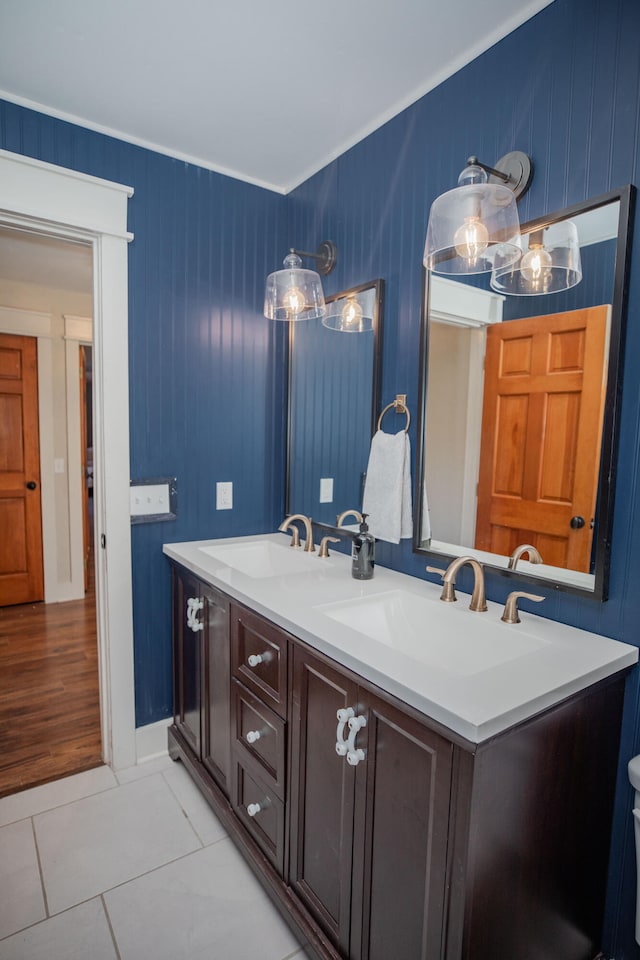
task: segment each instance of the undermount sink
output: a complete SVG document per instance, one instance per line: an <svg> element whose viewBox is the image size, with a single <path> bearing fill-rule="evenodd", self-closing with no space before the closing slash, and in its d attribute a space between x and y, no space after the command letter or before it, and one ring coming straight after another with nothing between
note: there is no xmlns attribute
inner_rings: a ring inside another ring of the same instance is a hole
<svg viewBox="0 0 640 960"><path fill-rule="evenodd" d="M463 677L475 674L546 647L547 641L523 631L522 626L510 627L499 621L485 619L488 614L464 612L452 609L450 605L403 590L395 590L377 595L316 606L315 610L350 628L407 656L452 675Z"/></svg>
<svg viewBox="0 0 640 960"><path fill-rule="evenodd" d="M252 578L262 578L306 572L313 569L307 565L317 558L317 554L307 554L301 549L291 548L287 543L279 544L268 541L253 541L245 543L222 544L213 546L200 547L201 552L219 562Z"/></svg>

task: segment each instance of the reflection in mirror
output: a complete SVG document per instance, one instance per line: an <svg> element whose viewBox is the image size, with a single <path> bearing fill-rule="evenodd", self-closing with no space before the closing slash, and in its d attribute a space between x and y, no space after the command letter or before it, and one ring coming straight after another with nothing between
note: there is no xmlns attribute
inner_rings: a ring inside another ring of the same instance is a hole
<svg viewBox="0 0 640 960"><path fill-rule="evenodd" d="M577 232L583 277L571 274L571 289L532 296L525 279L499 278L482 275L455 280L426 274L423 338L425 365L422 374L421 422L419 426L420 508L414 539L414 549L455 557L468 552L507 575L550 581L564 589L584 590L602 599L606 596L615 460L616 405L619 397L618 366L625 300L631 187L523 226L523 248L537 250L543 235L573 235L573 230L556 227L569 221ZM517 570L508 569L510 556L524 543L536 549L517 560ZM519 296L496 292L519 288Z"/></svg>
<svg viewBox="0 0 640 960"><path fill-rule="evenodd" d="M290 324L289 357L288 429L286 513L301 513L312 517L314 522L335 525L337 515L347 508L361 509L364 479L379 402L382 353L383 307L384 281L376 280L327 297L327 317L346 317L347 322L328 327L318 320ZM354 302L361 308L363 317L372 319L372 323L352 322Z"/></svg>

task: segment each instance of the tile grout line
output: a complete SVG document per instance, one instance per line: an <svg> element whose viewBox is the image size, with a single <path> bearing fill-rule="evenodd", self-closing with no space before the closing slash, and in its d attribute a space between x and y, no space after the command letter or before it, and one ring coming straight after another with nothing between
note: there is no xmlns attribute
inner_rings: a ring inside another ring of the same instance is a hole
<svg viewBox="0 0 640 960"><path fill-rule="evenodd" d="M44 879L42 866L38 842L35 826L35 816L30 817L30 818L37 860L38 868L42 891L45 913L45 919L49 919L51 916L49 909L48 901Z"/></svg>
<svg viewBox="0 0 640 960"><path fill-rule="evenodd" d="M25 931L62 915L97 898L101 900L111 892L138 880L143 877L147 877L169 865L176 863L202 851L212 848L218 843L230 839L226 835L213 843L198 849L190 851L164 863L150 869L143 873L122 881L103 891L93 894L88 898L69 905L55 913L51 914L49 910L41 874L41 884L43 888L43 895L45 902L46 917L29 924L19 930L0 938L0 942ZM40 860L36 844L36 849L38 857L38 865L40 870ZM107 915L106 901L103 901ZM283 960L290 960L289 956ZM120 953L117 958L120 960Z"/></svg>
<svg viewBox="0 0 640 960"><path fill-rule="evenodd" d="M193 832L200 843L202 848L205 849L207 845L203 841L176 793L162 771L161 770L161 775L171 794L174 798L184 816L187 820ZM215 816L215 815L212 810L212 815ZM227 835L225 830L225 832L225 838Z"/></svg>
<svg viewBox="0 0 640 960"><path fill-rule="evenodd" d="M116 789L122 785L116 779L116 783L110 785L92 792L75 797L38 810L34 813L27 816L19 816L15 819L0 823L0 829L6 826L10 826L28 819L32 820L37 816L53 811L85 799L89 799ZM4 799L11 797L18 796L21 791L16 793L7 795L7 797L0 798L0 805ZM43 784L43 788L50 784ZM52 783L56 783L60 781L52 781ZM38 787L29 789L41 789Z"/></svg>
<svg viewBox="0 0 640 960"><path fill-rule="evenodd" d="M103 892L99 897L102 905L112 940L117 960L121 960L121 955L109 913L104 896Z"/></svg>

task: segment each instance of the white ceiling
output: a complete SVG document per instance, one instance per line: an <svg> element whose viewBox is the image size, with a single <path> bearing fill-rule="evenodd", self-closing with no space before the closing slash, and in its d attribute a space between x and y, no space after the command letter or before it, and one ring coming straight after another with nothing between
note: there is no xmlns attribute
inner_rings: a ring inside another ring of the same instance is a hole
<svg viewBox="0 0 640 960"><path fill-rule="evenodd" d="M0 96L285 194L535 14L553 0L357 0L325 0L321 2L277 0L65 0L0 0Z"/></svg>
<svg viewBox="0 0 640 960"><path fill-rule="evenodd" d="M0 226L0 280L86 294L92 294L93 249L89 245L6 227Z"/></svg>

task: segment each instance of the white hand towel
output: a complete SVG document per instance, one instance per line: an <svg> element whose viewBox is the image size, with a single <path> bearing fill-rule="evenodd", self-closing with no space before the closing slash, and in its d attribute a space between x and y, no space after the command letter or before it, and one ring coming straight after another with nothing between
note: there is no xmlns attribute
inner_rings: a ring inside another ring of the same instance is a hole
<svg viewBox="0 0 640 960"><path fill-rule="evenodd" d="M368 514L367 523L372 536L393 543L412 536L412 521L410 447L408 434L404 431L394 434L388 434L378 429L372 440L365 484L362 512Z"/></svg>

